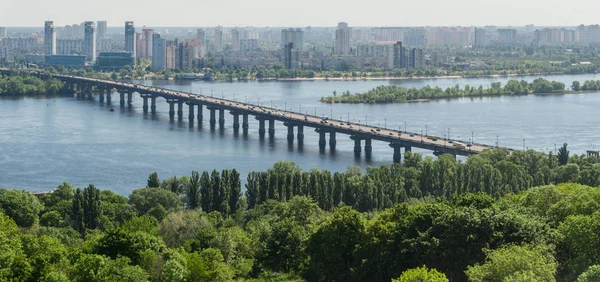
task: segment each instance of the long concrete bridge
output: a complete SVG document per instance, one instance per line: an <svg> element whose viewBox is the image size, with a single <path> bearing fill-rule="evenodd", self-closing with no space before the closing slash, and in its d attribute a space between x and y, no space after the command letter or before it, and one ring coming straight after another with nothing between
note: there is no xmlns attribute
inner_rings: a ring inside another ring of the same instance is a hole
<svg viewBox="0 0 600 282"><path fill-rule="evenodd" d="M233 128L235 133L239 132L241 116L241 127L244 134L248 134L249 124L249 116L254 116L258 122L258 131L260 138L264 138L267 133L271 139L275 134L275 121L283 122L287 129L287 136L288 142L293 143L296 138L299 144L304 142L304 127L314 128L319 136L318 146L323 152L329 144L330 150L335 150L338 134L344 134L354 141L354 154L360 156L364 145L365 156L371 157L373 140L388 143L393 150L393 161L397 163L401 161L401 148L404 152L411 151L413 147L434 151L434 155L449 154L467 156L472 155L493 147L480 144L474 144L466 142L399 131L346 121L330 119L317 116L234 101L190 93L125 82L56 74L51 77L62 80L70 92L80 98L92 98L92 94L97 94L101 103L111 104L113 91L119 94L119 103L121 107L131 107L134 93L138 93L143 100L143 113L155 114L157 98L163 98L169 105L169 118L183 120L184 116L184 105L186 105L189 122L193 123L197 118L198 124L203 122L203 107L209 111L209 124L213 129L217 122L222 129L225 123L225 110L233 116ZM9 69L0 69L0 74L11 75L13 71ZM49 76L43 73L31 72L40 76Z"/></svg>

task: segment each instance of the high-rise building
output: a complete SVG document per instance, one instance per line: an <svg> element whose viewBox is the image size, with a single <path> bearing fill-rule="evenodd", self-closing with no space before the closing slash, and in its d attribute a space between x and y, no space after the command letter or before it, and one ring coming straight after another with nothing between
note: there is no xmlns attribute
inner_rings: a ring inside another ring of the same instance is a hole
<svg viewBox="0 0 600 282"><path fill-rule="evenodd" d="M423 52L423 50L418 48L414 48L410 50L409 63L409 68L419 69L425 67L425 62Z"/></svg>
<svg viewBox="0 0 600 282"><path fill-rule="evenodd" d="M152 70L155 71L164 69L166 66L166 41L163 37L162 39L160 34L155 33L151 36L153 37L152 42Z"/></svg>
<svg viewBox="0 0 600 282"><path fill-rule="evenodd" d="M223 52L223 33L221 25L214 29L214 41L213 39L214 44L214 48L215 52Z"/></svg>
<svg viewBox="0 0 600 282"><path fill-rule="evenodd" d="M350 52L350 30L347 23L343 22L339 22L338 25L335 35L336 41L335 49L335 53L338 55L348 55Z"/></svg>
<svg viewBox="0 0 600 282"><path fill-rule="evenodd" d="M136 55L139 57L148 57L148 58L152 57L152 44L153 36L152 36L154 33L153 29L143 29L142 32L141 36L139 50L141 51Z"/></svg>
<svg viewBox="0 0 600 282"><path fill-rule="evenodd" d="M86 56L86 60L89 62L94 62L96 59L96 26L94 22L90 21L86 21L84 24L85 31L84 32L84 55Z"/></svg>
<svg viewBox="0 0 600 282"><path fill-rule="evenodd" d="M498 38L497 43L500 44L513 44L517 42L516 37L517 39L517 31L514 29L499 29L497 30Z"/></svg>
<svg viewBox="0 0 600 282"><path fill-rule="evenodd" d="M302 29L298 28L294 29L295 28L288 28L290 29L285 29L281 31L281 41L280 45L282 49L289 43L293 43L294 48L299 51L302 51L303 47L304 39L304 32Z"/></svg>
<svg viewBox="0 0 600 282"><path fill-rule="evenodd" d="M233 52L239 52L240 50L240 33L239 29L235 28L231 30L231 47Z"/></svg>
<svg viewBox="0 0 600 282"><path fill-rule="evenodd" d="M126 21L125 24L125 51L133 53L132 54L132 56L135 60L136 56L136 35L134 23L133 21Z"/></svg>
<svg viewBox="0 0 600 282"><path fill-rule="evenodd" d="M406 48L404 48L402 42L396 42L398 43L394 44L393 51L394 61L393 66L394 64L394 68L407 68L408 62L408 56Z"/></svg>
<svg viewBox="0 0 600 282"><path fill-rule="evenodd" d="M294 48L294 46L293 42L291 42L286 44L282 50L283 52L283 60L284 65L287 69L291 69L291 70L300 68L299 67L299 55L300 51Z"/></svg>
<svg viewBox="0 0 600 282"><path fill-rule="evenodd" d="M97 35L98 39L106 39L107 37L107 21L97 21Z"/></svg>
<svg viewBox="0 0 600 282"><path fill-rule="evenodd" d="M205 38L206 40L205 36L206 37L204 29L197 29L196 40L198 40L200 43L205 44Z"/></svg>
<svg viewBox="0 0 600 282"><path fill-rule="evenodd" d="M44 51L46 56L56 55L56 33L54 29L53 21L47 21L45 22L45 26L44 33L45 31L44 42Z"/></svg>
<svg viewBox="0 0 600 282"><path fill-rule="evenodd" d="M0 27L0 38L6 38L7 36L7 31L6 27Z"/></svg>
<svg viewBox="0 0 600 282"><path fill-rule="evenodd" d="M177 69L186 70L194 68L195 51L195 47L194 47L189 40L185 40L177 45L176 66Z"/></svg>
<svg viewBox="0 0 600 282"><path fill-rule="evenodd" d="M479 28L475 28L474 37L473 48L481 48L487 45L487 37L486 39L487 34L485 33L487 33L486 29Z"/></svg>

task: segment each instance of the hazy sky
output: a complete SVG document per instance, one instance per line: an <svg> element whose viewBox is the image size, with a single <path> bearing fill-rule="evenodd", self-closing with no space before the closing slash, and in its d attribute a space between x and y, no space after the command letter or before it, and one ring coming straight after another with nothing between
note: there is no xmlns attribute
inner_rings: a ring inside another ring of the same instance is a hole
<svg viewBox="0 0 600 282"><path fill-rule="evenodd" d="M493 0L370 0L366 1L348 0L157 0L0 0L0 26L43 26L44 20L54 20L55 25L61 26L91 20L107 20L109 26L122 26L125 20L133 20L137 26L213 26L217 25L230 26L335 26L337 22L346 21L351 26L409 26L480 25L517 26L531 24L546 26L570 26L599 23L600 0Z"/></svg>

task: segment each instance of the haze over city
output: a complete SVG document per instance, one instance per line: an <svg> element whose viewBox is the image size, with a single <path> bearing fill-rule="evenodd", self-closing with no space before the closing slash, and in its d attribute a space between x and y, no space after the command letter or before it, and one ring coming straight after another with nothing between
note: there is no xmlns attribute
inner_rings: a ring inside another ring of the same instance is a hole
<svg viewBox="0 0 600 282"><path fill-rule="evenodd" d="M56 25L64 25L91 20L107 20L111 26L130 20L148 26L249 26L335 26L336 22L345 21L355 26L424 26L485 25L514 26L530 24L541 26L575 26L581 24L592 24L598 21L597 13L599 2L591 0L580 0L570 1L550 0L542 2L511 0L501 1L488 5L489 1L467 0L449 1L441 0L403 1L374 0L367 3L360 1L329 1L307 0L300 2L269 0L246 1L242 0L211 1L179 0L150 2L139 0L126 1L108 0L95 4L91 8L76 0L35 1L3 0L0 16L0 26L38 26L42 20L54 20Z"/></svg>

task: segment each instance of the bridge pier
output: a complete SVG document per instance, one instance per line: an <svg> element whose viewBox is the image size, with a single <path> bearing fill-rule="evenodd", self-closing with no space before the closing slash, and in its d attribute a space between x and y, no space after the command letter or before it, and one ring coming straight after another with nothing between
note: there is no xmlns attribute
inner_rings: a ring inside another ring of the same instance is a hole
<svg viewBox="0 0 600 282"><path fill-rule="evenodd" d="M242 124L243 134L246 135L248 134L249 125L248 120L248 114L243 114Z"/></svg>
<svg viewBox="0 0 600 282"><path fill-rule="evenodd" d="M400 163L401 161L401 148L403 147L397 144L392 143L391 145L390 143L390 147L392 147L394 152L393 153L393 162L396 163Z"/></svg>
<svg viewBox="0 0 600 282"><path fill-rule="evenodd" d="M220 128L223 128L225 123L225 117L224 119L225 114L224 113L224 109L219 109L219 124Z"/></svg>
<svg viewBox="0 0 600 282"><path fill-rule="evenodd" d="M404 149L405 154L407 152L411 152L412 151L412 147L410 146L405 146Z"/></svg>
<svg viewBox="0 0 600 282"><path fill-rule="evenodd" d="M304 140L304 135L303 131L304 133L303 127L302 125L298 125L297 130L297 137L299 144L302 144Z"/></svg>
<svg viewBox="0 0 600 282"><path fill-rule="evenodd" d="M178 116L178 120L181 121L183 120L183 104L184 102L180 100L178 102L177 100L178 106L178 110L177 112Z"/></svg>
<svg viewBox="0 0 600 282"><path fill-rule="evenodd" d="M329 143L330 149L331 151L335 151L336 145L336 132L332 132L334 131L330 132L330 138Z"/></svg>
<svg viewBox="0 0 600 282"><path fill-rule="evenodd" d="M239 126L240 128L239 119L239 114L234 112L233 114L232 112L233 118L233 128L235 133L239 132Z"/></svg>
<svg viewBox="0 0 600 282"><path fill-rule="evenodd" d="M124 97L125 93L121 90L119 91L120 97L120 107L123 108L125 104L125 95Z"/></svg>
<svg viewBox="0 0 600 282"><path fill-rule="evenodd" d="M169 105L169 114L170 120L174 120L175 114L175 103L178 101L173 99L168 99L167 102Z"/></svg>
<svg viewBox="0 0 600 282"><path fill-rule="evenodd" d="M106 88L104 87L99 87L99 102L102 104L104 104L105 96L104 96Z"/></svg>
<svg viewBox="0 0 600 282"><path fill-rule="evenodd" d="M257 119L259 122L259 131L258 129L260 139L264 139L265 135L265 119L257 117Z"/></svg>
<svg viewBox="0 0 600 282"><path fill-rule="evenodd" d="M210 117L209 121L211 128L214 128L216 123L216 117L215 110L217 109L213 108L208 108L210 112Z"/></svg>
<svg viewBox="0 0 600 282"><path fill-rule="evenodd" d="M148 113L148 97L144 95L142 96L143 102L143 111L144 113Z"/></svg>
<svg viewBox="0 0 600 282"><path fill-rule="evenodd" d="M326 132L324 131L318 131L319 135L319 148L321 151L325 150L326 144L326 138L325 136Z"/></svg>
<svg viewBox="0 0 600 282"><path fill-rule="evenodd" d="M106 101L108 105L112 104L112 98L111 94L112 89L108 88L106 90Z"/></svg>
<svg viewBox="0 0 600 282"><path fill-rule="evenodd" d="M128 107L132 107L133 103L133 92L131 91L127 91L127 103Z"/></svg>
<svg viewBox="0 0 600 282"><path fill-rule="evenodd" d="M195 105L193 104L188 104L189 109L188 110L188 119L190 124L193 124L195 120L195 115L194 111L195 109Z"/></svg>
<svg viewBox="0 0 600 282"><path fill-rule="evenodd" d="M269 127L268 132L269 130L269 136L270 138L274 138L275 134L275 130L274 125L275 120L273 119L269 119Z"/></svg>
<svg viewBox="0 0 600 282"><path fill-rule="evenodd" d="M151 98L151 104L150 108L153 115L154 114L156 113L156 98L158 98L154 95L152 95Z"/></svg>
<svg viewBox="0 0 600 282"><path fill-rule="evenodd" d="M289 143L293 143L294 139L294 125L288 123L286 124L287 128L287 139Z"/></svg>
<svg viewBox="0 0 600 282"><path fill-rule="evenodd" d="M365 155L366 157L370 157L372 153L372 139L368 138L366 139L365 140Z"/></svg>
<svg viewBox="0 0 600 282"><path fill-rule="evenodd" d="M198 105L198 109L197 118L199 125L201 125L203 120L203 105L199 103Z"/></svg>
<svg viewBox="0 0 600 282"><path fill-rule="evenodd" d="M361 139L357 137L352 137L350 138L354 140L354 150L355 156L360 156L362 148L361 147Z"/></svg>
<svg viewBox="0 0 600 282"><path fill-rule="evenodd" d="M87 89L87 98L91 100L93 96L93 86L91 85L89 85Z"/></svg>

